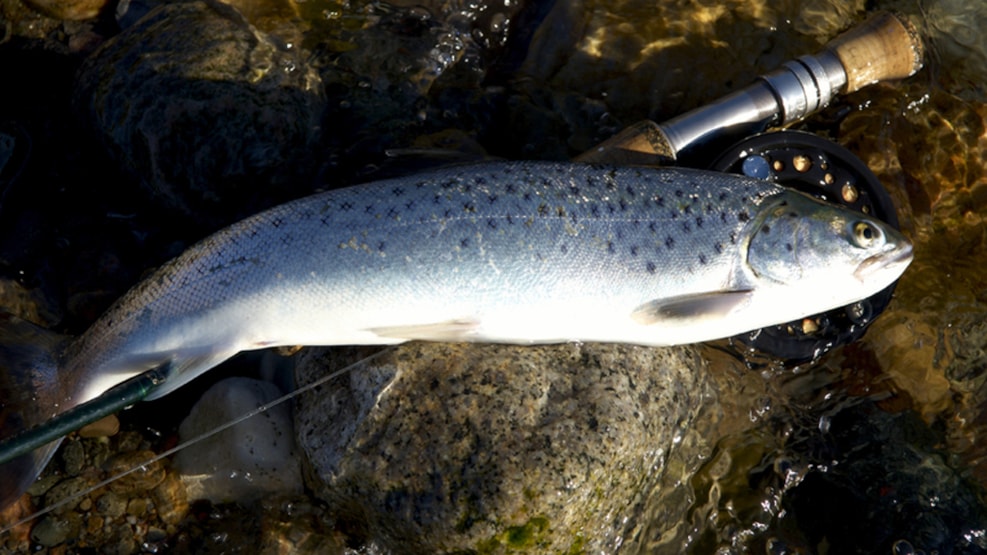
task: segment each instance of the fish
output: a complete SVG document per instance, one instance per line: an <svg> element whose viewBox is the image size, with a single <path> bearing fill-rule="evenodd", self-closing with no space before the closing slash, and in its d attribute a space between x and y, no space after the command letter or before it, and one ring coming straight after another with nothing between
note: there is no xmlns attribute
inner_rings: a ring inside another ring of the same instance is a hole
<svg viewBox="0 0 987 555"><path fill-rule="evenodd" d="M209 236L163 266L123 296L78 339L53 338L12 317L0 318L0 361L9 375L0 387L6 414L1 431L29 426L96 397L114 385L168 362L173 373L149 398L160 398L239 352L278 346L394 344L414 340L539 344L578 341L663 346L709 341L813 315L869 297L897 281L912 259L912 245L899 231L875 218L826 203L768 181L708 171L672 168L616 167L563 162L499 161L451 167L324 192L271 208ZM7 505L37 477L58 444L54 442L1 468L0 504Z"/></svg>

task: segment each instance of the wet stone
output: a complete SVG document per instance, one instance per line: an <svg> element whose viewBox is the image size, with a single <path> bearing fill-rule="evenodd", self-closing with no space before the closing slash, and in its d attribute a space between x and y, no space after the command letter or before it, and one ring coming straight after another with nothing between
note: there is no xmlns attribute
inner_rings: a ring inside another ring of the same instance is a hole
<svg viewBox="0 0 987 555"><path fill-rule="evenodd" d="M324 103L317 73L309 68L300 48L288 48L254 28L235 8L214 1L164 3L110 40L89 57L80 69L74 100L89 127L125 169L138 177L147 192L163 205L200 222L224 223L258 210L258 197L267 195L266 204L303 193L316 168L314 159Z"/></svg>
<svg viewBox="0 0 987 555"><path fill-rule="evenodd" d="M305 395L296 413L297 434L310 464L311 488L330 505L351 543L369 542L397 552L486 551L537 546L547 552L603 550L616 543L632 549L641 506L657 491L670 454L679 450L681 434L690 426L707 397L704 364L692 348L656 349L594 344L523 347L481 345L408 344ZM302 385L346 363L346 350L311 350L300 355L296 376ZM698 453L681 453L686 468Z"/></svg>
<svg viewBox="0 0 987 555"><path fill-rule="evenodd" d="M115 519L121 517L126 513L127 501L124 497L111 491L106 493L98 498L96 502L96 510L107 519Z"/></svg>
<svg viewBox="0 0 987 555"><path fill-rule="evenodd" d="M55 510L55 514L72 511L80 502L80 494L89 488L93 485L93 480L86 476L79 476L66 479L60 482L55 485L45 493L45 506L50 507L65 500L69 500L66 504Z"/></svg>
<svg viewBox="0 0 987 555"><path fill-rule="evenodd" d="M65 472L70 476L76 476L80 474L86 464L85 450L80 441L66 441L61 451L62 458Z"/></svg>
<svg viewBox="0 0 987 555"><path fill-rule="evenodd" d="M108 486L112 491L120 493L140 492L152 489L164 480L165 472L163 464L159 461L148 463L156 455L151 451L145 450L121 453L112 457L104 464L104 468L108 474L115 475L127 471L133 470L112 483Z"/></svg>
<svg viewBox="0 0 987 555"><path fill-rule="evenodd" d="M32 540L45 547L51 547L59 545L73 538L77 537L82 527L82 518L76 513L69 512L61 515L50 515L42 519L32 530L31 534Z"/></svg>

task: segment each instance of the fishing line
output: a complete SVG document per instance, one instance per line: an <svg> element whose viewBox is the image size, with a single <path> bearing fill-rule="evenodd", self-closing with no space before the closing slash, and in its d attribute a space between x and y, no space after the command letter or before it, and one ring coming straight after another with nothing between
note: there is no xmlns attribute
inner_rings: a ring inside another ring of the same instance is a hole
<svg viewBox="0 0 987 555"><path fill-rule="evenodd" d="M175 446L147 460L137 464L69 497L61 500L11 524L1 529L0 534L6 533L16 527L36 519L82 498L124 477L170 456L192 445L209 438L242 422L256 415L264 412L301 394L314 389L333 379L351 371L358 366L367 363L395 350L396 346L392 345L361 359L282 396L245 413L238 417Z"/></svg>

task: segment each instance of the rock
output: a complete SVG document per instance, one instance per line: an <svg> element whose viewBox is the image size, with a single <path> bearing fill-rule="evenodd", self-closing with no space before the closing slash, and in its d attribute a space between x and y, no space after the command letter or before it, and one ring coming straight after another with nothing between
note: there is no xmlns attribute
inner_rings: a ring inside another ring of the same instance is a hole
<svg viewBox="0 0 987 555"><path fill-rule="evenodd" d="M175 458L175 465L187 487L190 499L202 498L218 503L231 501L249 503L268 493L293 493L302 491L301 471L295 451L290 410L282 403L213 436L207 440L196 443L180 451ZM179 428L180 440L184 442L224 424L281 396L281 392L272 384L247 378L229 378L216 384L206 391Z"/></svg>
<svg viewBox="0 0 987 555"><path fill-rule="evenodd" d="M85 121L121 166L139 177L143 186L157 201L207 225L217 226L276 202L308 191L315 171L314 159L324 105L318 74L306 64L300 48L285 48L254 28L234 8L218 2L194 1L162 4L95 51L81 66L73 101Z"/></svg>
<svg viewBox="0 0 987 555"><path fill-rule="evenodd" d="M629 346L578 344L527 347L414 343L400 347L302 396L295 415L300 445L307 456L311 489L331 506L352 543L371 543L396 552L494 552L522 548L536 552L605 551L618 544L628 548L637 540L642 508L659 487L668 459L708 396L704 363L692 348L648 349ZM301 353L296 375L300 384L309 383L342 364L340 350L312 350Z"/></svg>
<svg viewBox="0 0 987 555"><path fill-rule="evenodd" d="M57 19L68 20L81 20L95 18L108 4L108 0L24 0L27 4L40 12Z"/></svg>

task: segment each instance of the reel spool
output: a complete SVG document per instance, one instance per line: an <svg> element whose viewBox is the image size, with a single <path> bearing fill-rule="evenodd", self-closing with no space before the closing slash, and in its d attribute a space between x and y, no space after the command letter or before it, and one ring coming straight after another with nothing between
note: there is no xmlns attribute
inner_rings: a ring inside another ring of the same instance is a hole
<svg viewBox="0 0 987 555"><path fill-rule="evenodd" d="M842 146L808 133L787 130L756 135L739 142L719 156L709 169L774 181L781 185L880 219L898 229L899 225L894 206L888 194L875 176L863 162ZM853 342L862 336L868 326L889 304L895 285L893 284L877 294L853 304L799 320L753 331L732 338L733 342L791 362L800 362L814 359L835 347Z"/></svg>

